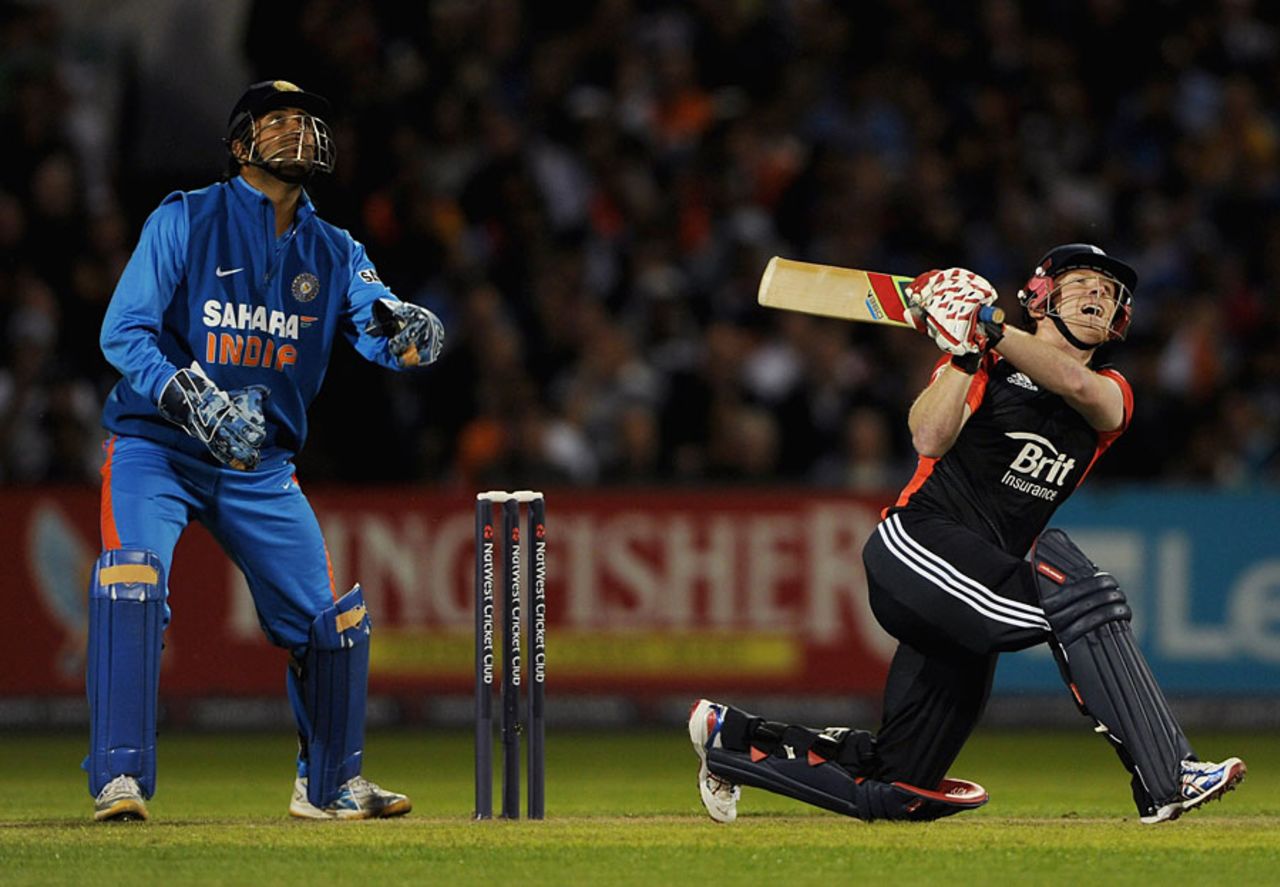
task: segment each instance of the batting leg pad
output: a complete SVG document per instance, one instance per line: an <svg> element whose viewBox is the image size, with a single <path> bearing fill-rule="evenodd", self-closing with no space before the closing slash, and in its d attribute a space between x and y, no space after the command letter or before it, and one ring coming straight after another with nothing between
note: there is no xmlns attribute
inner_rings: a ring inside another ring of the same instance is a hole
<svg viewBox="0 0 1280 887"><path fill-rule="evenodd" d="M962 780L946 779L934 790L926 790L900 782L890 783L855 777L840 765L811 756L764 755L758 751L742 752L713 747L707 751L707 766L713 774L732 783L760 788L864 821L887 820L930 821L981 806L989 800L986 791L976 784Z"/></svg>
<svg viewBox="0 0 1280 887"><path fill-rule="evenodd" d="M124 774L135 777L145 798L154 795L156 775L156 724L166 585L163 565L158 555L147 549L105 551L96 562L89 587L88 650L86 684L90 713L90 751L82 766L88 773L90 794L96 797L111 780Z"/></svg>
<svg viewBox="0 0 1280 887"><path fill-rule="evenodd" d="M302 725L307 765L309 803L321 809L330 805L345 782L360 774L362 765L371 626L360 585L353 589L316 617L310 629L310 643L304 655L294 657L294 679L307 723Z"/></svg>
<svg viewBox="0 0 1280 887"><path fill-rule="evenodd" d="M1139 810L1145 815L1178 798L1181 761L1195 756L1134 639L1130 625L1131 611L1114 577L1102 571L1060 530L1053 529L1043 532L1031 553L1040 597L1054 636L1053 648L1059 667L1080 709L1093 720L1112 743L1133 778L1133 793Z"/></svg>

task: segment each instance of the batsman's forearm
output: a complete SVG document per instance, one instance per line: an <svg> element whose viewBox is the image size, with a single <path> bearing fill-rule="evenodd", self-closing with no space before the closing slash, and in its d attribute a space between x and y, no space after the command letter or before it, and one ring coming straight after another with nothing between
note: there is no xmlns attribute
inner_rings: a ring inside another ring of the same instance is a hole
<svg viewBox="0 0 1280 887"><path fill-rule="evenodd" d="M966 397L973 377L946 364L913 403L908 418L913 445L920 455L935 458L945 454L958 436L967 418Z"/></svg>
<svg viewBox="0 0 1280 887"><path fill-rule="evenodd" d="M1125 419L1125 400L1120 387L1111 379L1097 373L1084 364L1022 331L1010 329L996 347L997 351L1040 386L1060 396L1095 428L1104 431L1112 431L1122 426Z"/></svg>
<svg viewBox="0 0 1280 887"><path fill-rule="evenodd" d="M1093 374L1086 365L1077 361L1060 351L1038 340L1034 336L1016 328L1009 327L995 350L1010 361L1037 384L1054 393L1067 398L1083 398Z"/></svg>

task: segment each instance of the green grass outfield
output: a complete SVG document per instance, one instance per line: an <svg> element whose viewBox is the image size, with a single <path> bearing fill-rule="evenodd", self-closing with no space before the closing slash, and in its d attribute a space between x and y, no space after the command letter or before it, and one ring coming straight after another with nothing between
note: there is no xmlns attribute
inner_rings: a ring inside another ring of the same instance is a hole
<svg viewBox="0 0 1280 887"><path fill-rule="evenodd" d="M707 820L696 797L694 757L681 725L628 737L612 733L549 733L547 821L472 823L472 763L469 736L456 732L383 732L369 737L366 775L413 797L416 809L403 820L321 824L291 820L286 812L291 785L292 738L282 735L162 735L159 786L149 823L94 824L79 764L85 740L72 735L0 735L0 883L130 883L337 884L571 884L918 884L958 883L1257 884L1280 882L1280 741L1266 733L1193 737L1206 758L1239 754L1251 769L1240 789L1173 824L1150 828L1137 823L1123 771L1103 740L1088 733L978 733L953 771L986 785L993 799L981 810L929 824L860 823L753 790L744 791L738 823L724 827Z"/></svg>

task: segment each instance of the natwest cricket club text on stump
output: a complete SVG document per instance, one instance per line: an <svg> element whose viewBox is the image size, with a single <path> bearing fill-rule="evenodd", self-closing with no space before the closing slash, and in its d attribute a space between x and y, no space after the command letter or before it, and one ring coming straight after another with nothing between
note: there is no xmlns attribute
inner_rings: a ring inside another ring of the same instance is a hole
<svg viewBox="0 0 1280 887"><path fill-rule="evenodd" d="M494 681L495 559L498 546L493 516L494 506L501 506L502 600L502 647L501 728L504 760L501 817L519 819L520 785L520 687L523 681L522 652L523 605L521 584L524 574L521 551L520 506L525 503L528 513L526 542L530 549L530 658L532 663L527 722L528 742L528 818L545 818L545 780L546 570L545 498L539 491L487 491L476 496L475 551L475 819L492 818L492 686Z"/></svg>

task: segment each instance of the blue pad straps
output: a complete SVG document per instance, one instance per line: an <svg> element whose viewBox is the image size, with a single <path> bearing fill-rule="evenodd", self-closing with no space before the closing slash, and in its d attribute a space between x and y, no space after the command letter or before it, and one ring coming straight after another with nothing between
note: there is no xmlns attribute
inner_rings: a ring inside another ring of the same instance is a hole
<svg viewBox="0 0 1280 887"><path fill-rule="evenodd" d="M309 735L305 736L308 780L308 799L313 806L323 808L331 804L344 783L361 772L369 659L369 639L371 627L361 589L357 586L315 618L310 630L310 642L297 678L304 710L309 723Z"/></svg>
<svg viewBox="0 0 1280 887"><path fill-rule="evenodd" d="M89 791L95 797L109 781L120 775L135 776L146 799L154 794L156 774L156 722L161 646L164 627L165 574L159 556L150 550L115 550L105 551L96 563L89 589L87 692L90 710L90 753L82 765L89 774Z"/></svg>

